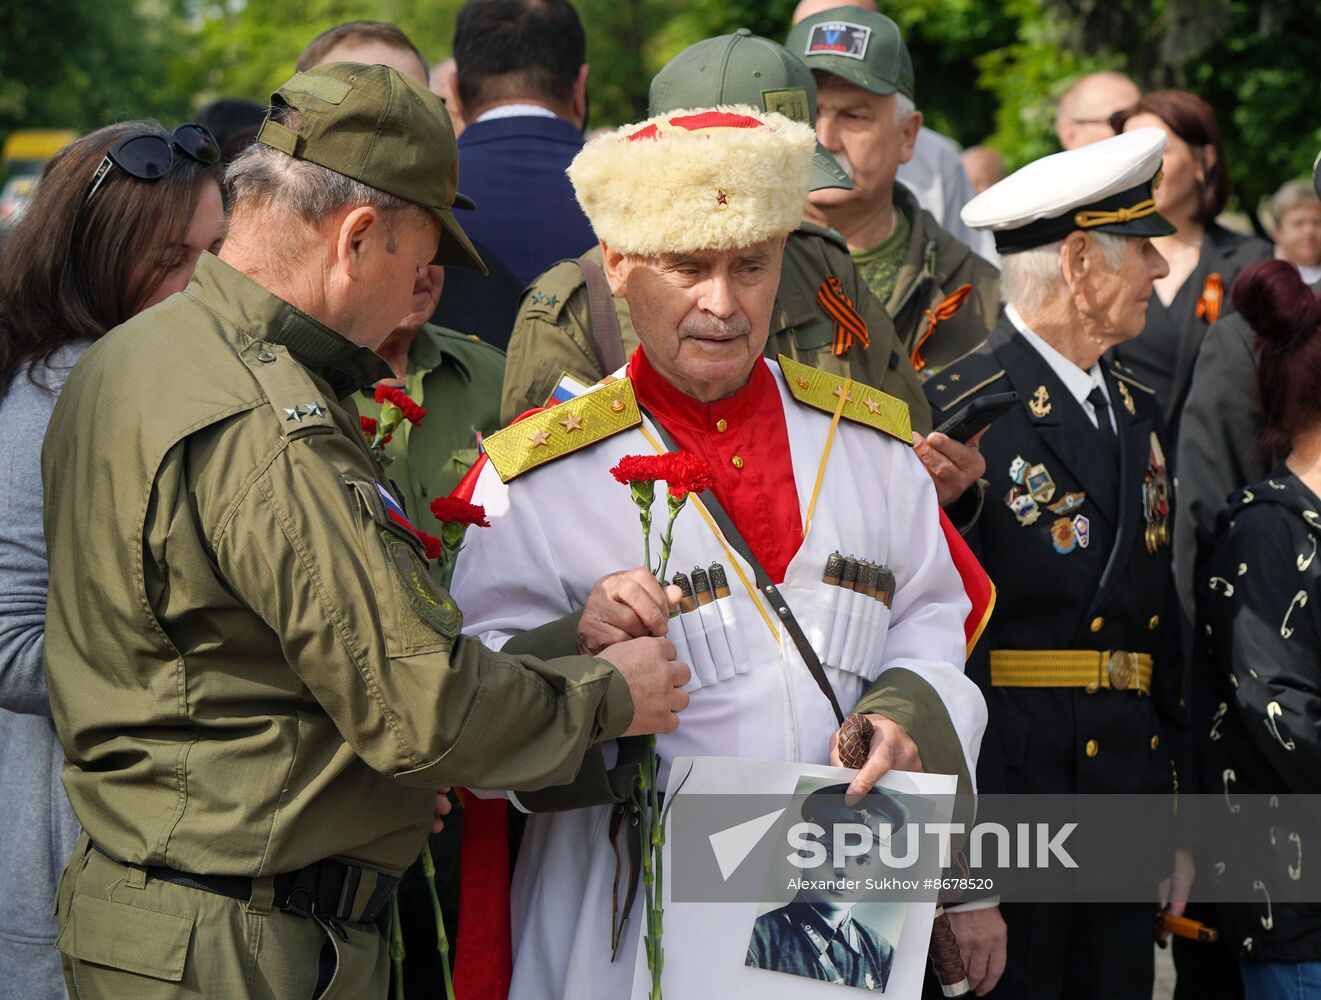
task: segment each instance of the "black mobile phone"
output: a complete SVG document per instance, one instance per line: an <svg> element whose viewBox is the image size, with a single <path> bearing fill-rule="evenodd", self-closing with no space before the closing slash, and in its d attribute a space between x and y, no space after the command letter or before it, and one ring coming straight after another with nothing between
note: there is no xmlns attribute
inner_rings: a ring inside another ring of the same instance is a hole
<svg viewBox="0 0 1321 1000"><path fill-rule="evenodd" d="M984 396L975 400L960 410L935 430L962 443L966 443L969 439L1017 404L1019 397L1017 392L1012 391Z"/></svg>

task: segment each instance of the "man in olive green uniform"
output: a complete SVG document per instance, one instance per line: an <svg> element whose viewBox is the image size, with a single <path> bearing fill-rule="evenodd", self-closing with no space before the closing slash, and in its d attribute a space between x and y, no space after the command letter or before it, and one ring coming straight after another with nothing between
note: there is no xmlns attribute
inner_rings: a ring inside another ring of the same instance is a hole
<svg viewBox="0 0 1321 1000"><path fill-rule="evenodd" d="M879 13L845 6L815 14L793 26L785 46L813 70L818 90L817 138L846 169L855 183L850 191L817 191L810 194L808 217L841 233L866 281L893 320L904 353L924 378L965 354L982 342L999 315L998 271L938 225L910 191L896 180L899 165L910 160L923 117L916 109L913 65L896 23Z"/></svg>
<svg viewBox="0 0 1321 1000"><path fill-rule="evenodd" d="M930 430L930 410L883 305L871 295L849 256L847 246L836 232L805 222L788 237L766 352L772 358L782 354L822 370L847 376L894 395L909 405L914 429L923 434ZM650 92L650 115L691 108L743 103L812 124L816 111L816 86L803 63L774 42L741 31L695 43L670 62L653 80ZM525 292L510 342L501 412L506 423L525 410L546 404L564 374L590 385L608 373L593 342L588 287L580 263L564 260L544 273ZM847 188L852 184L819 144L812 175L812 189ZM619 365L639 344L624 299L611 300L624 343L617 356ZM601 251L598 245L584 256L600 267Z"/></svg>
<svg viewBox="0 0 1321 1000"><path fill-rule="evenodd" d="M665 639L633 640L587 656L542 661L531 656L579 627L571 617L496 655L460 633L463 614L431 580L418 539L341 399L390 372L374 352L406 310L416 276L428 264L482 267L451 211L458 172L452 130L440 100L391 68L340 63L298 74L276 93L257 142L230 167L234 214L222 259L204 256L188 289L108 334L84 356L60 401L43 454L50 578L46 664L70 799L86 832L61 880L57 901L65 980L76 998L384 997L388 953L376 925L399 873L414 859L432 822L436 788L453 783L533 789L570 780L594 740L676 727L688 673Z"/></svg>
<svg viewBox="0 0 1321 1000"><path fill-rule="evenodd" d="M378 351L392 367L395 377L386 383L403 388L428 414L417 426L404 422L384 447L391 459L387 473L403 495L409 517L417 527L438 537L441 527L429 509L434 498L448 496L478 458L478 438L500 429L499 398L505 368L505 353L475 337L428 323L414 330L397 329L387 341L387 346L402 335L410 336L404 352L397 359L383 347ZM376 419L381 406L374 401L374 389L369 387L355 400L359 414Z"/></svg>

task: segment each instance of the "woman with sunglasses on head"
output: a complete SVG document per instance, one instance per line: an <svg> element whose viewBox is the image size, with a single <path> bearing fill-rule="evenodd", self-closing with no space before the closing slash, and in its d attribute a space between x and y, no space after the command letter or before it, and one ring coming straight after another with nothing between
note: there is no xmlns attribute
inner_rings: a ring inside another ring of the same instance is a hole
<svg viewBox="0 0 1321 1000"><path fill-rule="evenodd" d="M1203 99L1183 90L1161 90L1145 94L1133 107L1116 113L1111 120L1117 133L1155 126L1167 132L1161 182L1154 195L1155 209L1176 226L1176 233L1151 240L1169 265L1169 275L1155 282L1142 335L1113 350L1114 359L1134 370L1138 379L1155 390L1163 408L1171 442L1177 441L1180 415L1185 403L1197 355L1207 328L1231 308L1230 289L1242 268L1272 254L1269 242L1234 233L1215 222L1229 195L1228 172L1215 113Z"/></svg>
<svg viewBox="0 0 1321 1000"><path fill-rule="evenodd" d="M169 132L151 122L131 122L105 127L68 146L47 167L31 205L0 248L0 480L0 730L0 843L6 846L0 881L0 996L45 1000L66 997L50 910L57 878L78 837L78 827L59 781L64 755L52 724L43 668L47 571L42 523L41 447L48 420L67 374L87 346L116 326L185 287L202 252L218 250L224 228L216 145L205 130L192 124Z"/></svg>

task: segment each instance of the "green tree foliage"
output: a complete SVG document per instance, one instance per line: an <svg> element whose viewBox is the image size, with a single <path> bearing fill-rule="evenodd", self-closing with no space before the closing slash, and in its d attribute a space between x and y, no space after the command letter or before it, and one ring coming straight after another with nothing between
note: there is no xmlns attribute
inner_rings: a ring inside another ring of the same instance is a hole
<svg viewBox="0 0 1321 1000"><path fill-rule="evenodd" d="M1052 121L1058 95L1078 74L1107 67L1129 72L1145 88L1179 86L1199 92L1219 111L1237 202L1251 207L1288 177L1304 175L1321 144L1321 123L1316 114L1316 0L904 0L880 0L905 33L916 64L919 103L930 124L967 144L985 142L1002 152L1013 167L1056 149ZM395 21L434 62L450 54L454 18L464 0L20 0L0 5L0 136L15 128L63 125L86 129L127 117L152 116L176 122L213 98L230 96L262 100L291 72L298 52L317 32L344 20L367 18ZM784 38L795 0L575 0L587 29L592 125L612 125L644 115L650 78L668 59L692 42L742 27L778 40Z"/></svg>

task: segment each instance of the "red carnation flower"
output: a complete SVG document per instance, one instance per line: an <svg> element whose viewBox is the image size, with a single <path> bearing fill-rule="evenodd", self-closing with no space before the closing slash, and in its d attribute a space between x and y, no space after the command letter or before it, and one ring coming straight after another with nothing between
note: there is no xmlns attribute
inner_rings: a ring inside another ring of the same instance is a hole
<svg viewBox="0 0 1321 1000"><path fill-rule="evenodd" d="M375 399L377 403L395 405L402 413L404 418L415 424L419 424L426 413L425 409L412 400L402 389L381 384L377 384L375 391Z"/></svg>
<svg viewBox="0 0 1321 1000"><path fill-rule="evenodd" d="M360 422L361 428L364 434L369 437L374 437L377 431L377 421L373 418L365 416L360 416Z"/></svg>
<svg viewBox="0 0 1321 1000"><path fill-rule="evenodd" d="M436 560L441 557L443 549L441 541L438 537L432 535L424 531L418 530L417 534L424 544L426 556L428 560Z"/></svg>
<svg viewBox="0 0 1321 1000"><path fill-rule="evenodd" d="M628 484L634 482L653 482L664 477L658 455L632 455L621 458L618 464L609 471L620 484Z"/></svg>
<svg viewBox="0 0 1321 1000"><path fill-rule="evenodd" d="M714 479L708 465L693 453L681 452L661 455L662 475L668 486L670 495L679 500L685 499L689 493L700 493L713 488Z"/></svg>
<svg viewBox="0 0 1321 1000"><path fill-rule="evenodd" d="M489 527L484 507L455 497L440 497L431 502L430 509L434 517L443 524L456 524Z"/></svg>

